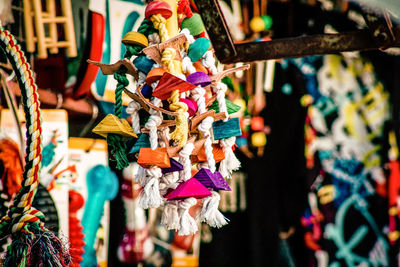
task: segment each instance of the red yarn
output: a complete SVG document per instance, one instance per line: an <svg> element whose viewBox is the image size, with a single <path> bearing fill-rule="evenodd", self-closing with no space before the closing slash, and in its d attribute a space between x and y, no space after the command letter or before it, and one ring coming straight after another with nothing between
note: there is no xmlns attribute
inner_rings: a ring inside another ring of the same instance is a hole
<svg viewBox="0 0 400 267"><path fill-rule="evenodd" d="M185 14L187 18L188 16L189 18L193 16L192 10L191 10L189 1L187 0L179 0L178 5L178 6L177 10L178 14Z"/></svg>
<svg viewBox="0 0 400 267"><path fill-rule="evenodd" d="M207 38L206 35L205 31L202 32L202 33L196 36L197 38L204 37L202 38Z"/></svg>

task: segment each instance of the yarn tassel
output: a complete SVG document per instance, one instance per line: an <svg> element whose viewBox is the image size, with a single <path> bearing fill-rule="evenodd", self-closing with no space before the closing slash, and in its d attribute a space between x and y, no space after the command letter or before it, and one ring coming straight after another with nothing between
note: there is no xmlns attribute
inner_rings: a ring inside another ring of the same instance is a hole
<svg viewBox="0 0 400 267"><path fill-rule="evenodd" d="M173 201L169 201L171 202L166 203L165 207L164 207L161 220L161 224L165 226L168 230L179 230L180 226L180 216L179 218L177 203Z"/></svg>
<svg viewBox="0 0 400 267"><path fill-rule="evenodd" d="M229 220L218 210L218 208L220 200L220 196L217 192L213 191L211 196L210 196L203 200L203 207L200 216L201 222L205 222L212 227L216 227L219 228L227 224Z"/></svg>
<svg viewBox="0 0 400 267"><path fill-rule="evenodd" d="M178 234L179 235L190 235L196 233L198 230L198 226L195 220L189 213L189 209L197 203L196 199L191 197L184 200L178 204L178 212L180 219L180 228Z"/></svg>
<svg viewBox="0 0 400 267"><path fill-rule="evenodd" d="M41 212L36 210L36 212L33 217L41 219L32 223L27 223L24 228L13 234L13 241L7 252L6 259L3 266L10 267L18 266L22 267L35 266L55 266L59 267L68 266L71 262L70 256L65 246L55 234L47 230L39 221L44 220L44 216ZM27 216L32 216L31 213Z"/></svg>

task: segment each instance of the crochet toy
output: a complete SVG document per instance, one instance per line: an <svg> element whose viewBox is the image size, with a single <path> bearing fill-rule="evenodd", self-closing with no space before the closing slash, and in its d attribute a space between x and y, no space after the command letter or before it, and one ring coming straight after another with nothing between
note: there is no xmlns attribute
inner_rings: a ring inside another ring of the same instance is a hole
<svg viewBox="0 0 400 267"><path fill-rule="evenodd" d="M199 14L193 13L188 0L179 1L177 7L174 1L164 1L156 0L148 3L145 12L145 17L137 32L128 32L121 41L126 47L126 58L110 65L89 61L98 66L104 74L113 74L118 82L116 92L115 115L110 114L92 131L107 138L108 142L111 147L112 160L115 160L119 169L125 168L129 161L136 160L140 166L135 179L143 189L139 199L139 204L143 209L163 207L161 223L168 229L178 231L178 235L189 235L198 231L197 221L189 214L189 209L201 200L202 204L200 220L214 227L220 227L226 224L228 220L217 210L220 198L217 190L230 190L225 178L230 178L232 172L241 166L233 152L236 137L241 135L239 120L229 116L232 112L241 108L225 99L227 87L220 79L236 71L247 69L248 65L218 72L210 42L205 36L205 29ZM121 96L123 90L133 100L126 109L132 122L132 127L121 116L122 107ZM133 76L136 81L136 91L131 91L126 87L129 83L126 74ZM129 138L137 136L137 140Z"/></svg>

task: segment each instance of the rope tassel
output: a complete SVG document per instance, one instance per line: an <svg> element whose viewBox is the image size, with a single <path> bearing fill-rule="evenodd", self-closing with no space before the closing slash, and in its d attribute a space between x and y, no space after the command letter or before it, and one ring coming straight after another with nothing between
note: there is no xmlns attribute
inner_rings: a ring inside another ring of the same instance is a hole
<svg viewBox="0 0 400 267"><path fill-rule="evenodd" d="M147 174L148 174L149 178L140 197L139 202L140 207L141 207L145 209L152 208L157 208L162 204L163 200L161 196L160 197L159 184L159 180L162 176L161 169L155 166L150 167L152 168L146 170Z"/></svg>
<svg viewBox="0 0 400 267"><path fill-rule="evenodd" d="M236 137L231 137L229 138L220 140L220 143L223 149L225 155L225 159L223 159L220 163L219 171L224 178L230 178L233 171L237 170L240 168L241 164L239 160L236 157L233 151L232 152L232 147L235 143L236 139Z"/></svg>
<svg viewBox="0 0 400 267"><path fill-rule="evenodd" d="M178 234L179 235L190 235L195 233L198 231L198 227L196 222L194 218L189 214L189 209L197 203L196 199L191 197L186 199L179 203L178 212L180 219L180 228Z"/></svg>
<svg viewBox="0 0 400 267"><path fill-rule="evenodd" d="M179 230L180 226L180 217L179 217L177 204L173 201L167 203L164 207L161 220L161 224L165 226L168 230Z"/></svg>
<svg viewBox="0 0 400 267"><path fill-rule="evenodd" d="M218 208L220 200L220 196L217 192L213 191L211 196L210 196L203 200L203 207L200 216L201 222L205 222L211 226L211 227L215 227L219 228L227 224L229 220L218 210Z"/></svg>

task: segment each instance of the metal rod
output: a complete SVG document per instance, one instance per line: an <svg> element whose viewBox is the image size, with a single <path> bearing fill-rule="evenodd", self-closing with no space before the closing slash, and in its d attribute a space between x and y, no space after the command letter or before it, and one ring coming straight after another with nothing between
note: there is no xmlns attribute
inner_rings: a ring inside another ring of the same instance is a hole
<svg viewBox="0 0 400 267"><path fill-rule="evenodd" d="M261 60L302 57L316 55L331 54L348 51L356 51L373 50L397 46L400 46L400 27L393 28L394 40L383 35L375 34L375 36L368 30L363 30L333 34L323 34L280 39L276 39L271 41L234 44L228 28L220 9L217 0L195 0L204 24L209 36L218 59L222 63L249 62Z"/></svg>
<svg viewBox="0 0 400 267"><path fill-rule="evenodd" d="M222 63L245 62L274 59L302 57L316 55L331 54L348 51L354 51L373 50L385 47L384 43L380 43L377 39L372 36L368 30L357 31L335 34L326 34L280 39L264 42L257 42L237 44L235 46L237 56L233 59L226 60L223 58L218 58ZM400 38L397 37L395 42L391 43L390 46L400 46Z"/></svg>

